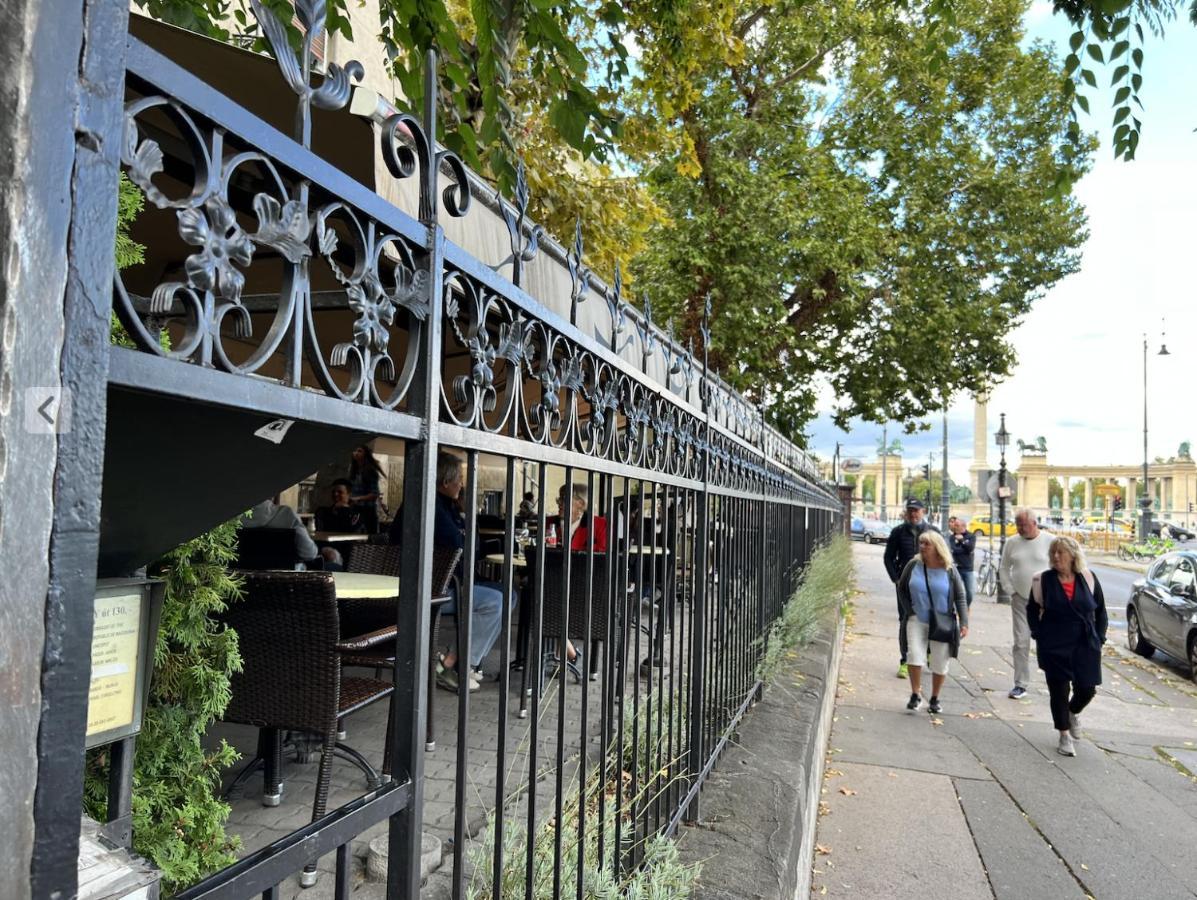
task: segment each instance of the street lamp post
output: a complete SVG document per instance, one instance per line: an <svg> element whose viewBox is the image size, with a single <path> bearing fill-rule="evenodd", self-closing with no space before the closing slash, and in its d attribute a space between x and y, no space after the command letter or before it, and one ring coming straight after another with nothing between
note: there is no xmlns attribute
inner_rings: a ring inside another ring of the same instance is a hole
<svg viewBox="0 0 1197 900"><path fill-rule="evenodd" d="M948 531L948 521L950 514L949 480L948 467L948 403L945 399L943 415L943 446L940 513L941 517L941 529L946 535Z"/></svg>
<svg viewBox="0 0 1197 900"><path fill-rule="evenodd" d="M887 522L887 462L888 456L887 431L887 425L883 423L883 435L881 460L882 464L881 489L880 504L881 522Z"/></svg>
<svg viewBox="0 0 1197 900"><path fill-rule="evenodd" d="M1006 539L1006 524L1007 520L1006 499L1006 464L1005 453L1010 437L1005 424L1005 413L1000 413L1000 427L995 436L995 441L1000 451L999 479L998 484L999 516L999 561L1003 555ZM999 578L997 598L997 603L1009 603L1010 601Z"/></svg>
<svg viewBox="0 0 1197 900"><path fill-rule="evenodd" d="M1151 493L1149 489L1148 474L1149 459L1148 454L1148 401L1147 378L1148 343L1146 332L1143 337L1143 496L1140 502L1140 516L1139 539L1144 540L1151 535L1152 505ZM1161 337L1161 347L1156 355L1161 356L1169 355L1162 330Z"/></svg>

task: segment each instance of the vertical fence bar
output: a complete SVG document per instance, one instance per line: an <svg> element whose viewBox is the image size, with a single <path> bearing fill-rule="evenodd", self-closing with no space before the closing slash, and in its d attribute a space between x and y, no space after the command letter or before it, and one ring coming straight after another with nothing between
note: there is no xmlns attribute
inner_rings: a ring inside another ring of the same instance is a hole
<svg viewBox="0 0 1197 900"><path fill-rule="evenodd" d="M457 634L457 733L453 865L452 877L454 900L461 900L465 895L465 849L467 816L469 698L473 664L471 649L477 542L476 527L478 511L478 451L470 450L466 453L465 493L466 491L463 567L464 579L456 602Z"/></svg>
<svg viewBox="0 0 1197 900"><path fill-rule="evenodd" d="M500 634L500 657L497 740L495 806L494 811L494 840L492 870L492 898L501 898L504 866L506 823L507 719L509 712L509 691L510 687L512 606L511 600L514 596L514 571L516 488L515 457L507 457L505 471L505 498L502 586L503 600Z"/></svg>
<svg viewBox="0 0 1197 900"><path fill-rule="evenodd" d="M560 617L561 627L557 642L558 715L557 728L555 795L555 819L553 857L553 897L561 897L561 870L564 832L564 789L566 703L569 663L568 651L571 645L568 635L572 558L572 537L571 533L573 496L573 467L566 467L562 493L564 500L559 506L559 539L562 555Z"/></svg>
<svg viewBox="0 0 1197 900"><path fill-rule="evenodd" d="M542 460L538 465L538 530L540 545L534 575L534 599L533 624L529 652L535 651L534 661L525 660L525 677L531 669L532 677L532 697L531 734L529 739L527 821L525 857L525 900L533 900L534 892L537 779L541 691L543 666L543 612L547 527L546 511L547 467Z"/></svg>

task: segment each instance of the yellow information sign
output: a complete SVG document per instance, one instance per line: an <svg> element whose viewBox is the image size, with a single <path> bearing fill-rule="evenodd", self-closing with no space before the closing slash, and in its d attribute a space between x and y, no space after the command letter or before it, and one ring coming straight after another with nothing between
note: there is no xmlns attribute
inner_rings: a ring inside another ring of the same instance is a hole
<svg viewBox="0 0 1197 900"><path fill-rule="evenodd" d="M1113 498L1122 496L1123 490L1121 486L1113 484L1099 484L1094 487L1094 493L1103 498Z"/></svg>
<svg viewBox="0 0 1197 900"><path fill-rule="evenodd" d="M134 724L138 688L142 592L138 591L96 597L92 652L92 663L88 712L87 737Z"/></svg>

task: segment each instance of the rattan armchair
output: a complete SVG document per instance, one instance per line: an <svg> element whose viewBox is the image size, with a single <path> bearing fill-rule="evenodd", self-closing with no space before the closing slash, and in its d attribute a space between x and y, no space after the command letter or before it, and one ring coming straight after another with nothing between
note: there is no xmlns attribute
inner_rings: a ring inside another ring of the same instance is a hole
<svg viewBox="0 0 1197 900"><path fill-rule="evenodd" d="M370 678L343 676L339 608L332 574L322 572L244 572L243 599L229 605L221 620L237 633L243 669L230 677L231 698L222 721L259 727L258 756L264 767L263 805L278 806L282 793L281 767L283 730L313 734L320 742L321 757L312 814L313 822L326 812L333 756L342 756L363 770L372 789L383 780L359 752L337 743L338 720L392 694L392 683ZM310 865L301 880L306 884L315 883L315 863ZM234 783L239 783L256 766L256 759ZM389 769L389 741L384 756L384 771ZM355 644L368 644L372 637L363 635Z"/></svg>
<svg viewBox="0 0 1197 900"><path fill-rule="evenodd" d="M597 674L597 655L594 651L595 645L607 640L607 622L611 612L606 553L594 552L593 572L588 574L588 551L571 551L568 623L562 617L564 550L550 548L545 550L541 636L546 645L562 637L589 641L587 656L591 656L590 671ZM529 547L526 551L531 584L535 583L538 547ZM559 662L555 654L542 652L540 678L542 687L547 669ZM586 603L588 589L590 593L590 632L586 632ZM579 680L584 676L572 663L567 663Z"/></svg>
<svg viewBox="0 0 1197 900"><path fill-rule="evenodd" d="M462 553L460 549L433 548L432 587L426 721L426 751L435 750L434 708L435 702L435 649L439 642L440 608L450 597L450 589ZM396 624L398 617L394 602L390 600L346 600L342 607L343 628L355 634L362 634ZM359 544L354 550L349 562L349 571L399 577L401 548L394 545ZM373 667L378 675L383 669L393 668L395 657L394 642L388 642L364 651L346 650L342 660L345 665Z"/></svg>

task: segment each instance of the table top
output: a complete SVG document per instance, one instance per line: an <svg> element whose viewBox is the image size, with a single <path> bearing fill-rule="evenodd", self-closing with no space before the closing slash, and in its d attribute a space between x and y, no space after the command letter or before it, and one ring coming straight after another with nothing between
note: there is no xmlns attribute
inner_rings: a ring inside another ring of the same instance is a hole
<svg viewBox="0 0 1197 900"><path fill-rule="evenodd" d="M504 555L500 553L488 554L483 558L484 562L501 566L504 562ZM528 564L525 556L514 556L512 560L514 568L525 568Z"/></svg>
<svg viewBox="0 0 1197 900"><path fill-rule="evenodd" d="M389 598L399 596L399 580L392 576L347 572L332 572L337 599Z"/></svg>
<svg viewBox="0 0 1197 900"><path fill-rule="evenodd" d="M312 534L314 540L328 543L343 542L365 542L369 540L369 535L362 533L345 533L322 531L317 531Z"/></svg>
<svg viewBox="0 0 1197 900"><path fill-rule="evenodd" d="M627 547L627 552L633 554L648 555L652 554L657 555L666 555L670 552L667 548L659 546L655 547L647 546L637 546L633 545Z"/></svg>
<svg viewBox="0 0 1197 900"><path fill-rule="evenodd" d="M477 533L478 534L486 536L500 536L506 533L505 529L501 528L480 527L476 529Z"/></svg>

